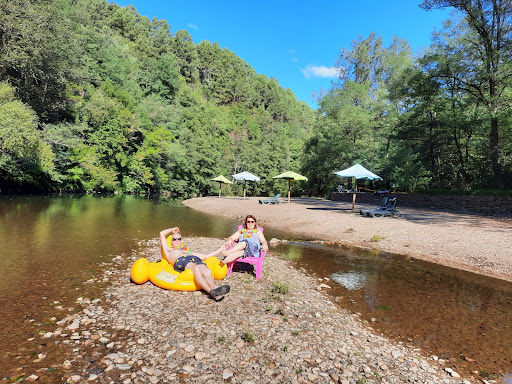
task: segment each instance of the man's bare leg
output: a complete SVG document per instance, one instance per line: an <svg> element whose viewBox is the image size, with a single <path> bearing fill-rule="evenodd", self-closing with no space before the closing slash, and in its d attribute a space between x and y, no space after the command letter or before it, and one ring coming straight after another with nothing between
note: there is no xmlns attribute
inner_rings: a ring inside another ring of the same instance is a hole
<svg viewBox="0 0 512 384"><path fill-rule="evenodd" d="M186 265L185 269L189 269L193 272L194 278L196 282L201 288L202 289L208 293L210 293L211 289L215 288L215 286L212 280L212 284L211 284L207 281L203 275L203 274L200 269L200 265L191 262Z"/></svg>
<svg viewBox="0 0 512 384"><path fill-rule="evenodd" d="M217 288L216 287L216 286L210 269L205 265L197 265L196 269L203 277L206 282L210 288L211 289Z"/></svg>
<svg viewBox="0 0 512 384"><path fill-rule="evenodd" d="M224 294L228 293L230 289L229 285L224 285L220 287L216 287L210 271L206 265L198 265L194 263L190 263L186 265L186 269L190 269L194 275L194 278L196 282L202 289L208 293L217 301L221 300Z"/></svg>

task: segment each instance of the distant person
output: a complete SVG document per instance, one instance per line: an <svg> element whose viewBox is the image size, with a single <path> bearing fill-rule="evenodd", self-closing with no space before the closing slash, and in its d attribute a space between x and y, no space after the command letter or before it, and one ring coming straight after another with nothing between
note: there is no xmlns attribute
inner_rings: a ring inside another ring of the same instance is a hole
<svg viewBox="0 0 512 384"><path fill-rule="evenodd" d="M239 258L252 257L260 257L260 250L268 251L268 244L263 233L262 228L258 227L256 218L252 215L247 215L243 226L239 226L239 230L229 237L220 252L225 257L223 261L225 264L233 262ZM238 240L238 244L232 244ZM227 249L232 245L234 246L230 249Z"/></svg>
<svg viewBox="0 0 512 384"><path fill-rule="evenodd" d="M230 285L224 285L217 287L214 282L211 271L202 261L220 253L220 248L208 254L204 254L196 252L191 252L188 248L184 247L182 242L183 238L178 227L173 227L161 231L159 236L163 252L167 260L174 268L175 272L182 272L189 268L192 272L196 283L216 301L221 301L230 290ZM167 240L168 235L172 233L171 242L171 246L168 245Z"/></svg>

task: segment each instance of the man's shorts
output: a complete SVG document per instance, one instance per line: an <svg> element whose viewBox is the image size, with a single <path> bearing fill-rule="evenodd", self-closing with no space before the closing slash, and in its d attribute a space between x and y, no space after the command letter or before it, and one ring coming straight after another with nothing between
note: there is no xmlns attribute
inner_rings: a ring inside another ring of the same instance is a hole
<svg viewBox="0 0 512 384"><path fill-rule="evenodd" d="M174 270L177 272L182 272L184 271L187 264L191 262L196 264L199 265L205 265L203 261L198 257L193 255L185 255L187 256L182 256L177 259L176 260L174 264Z"/></svg>

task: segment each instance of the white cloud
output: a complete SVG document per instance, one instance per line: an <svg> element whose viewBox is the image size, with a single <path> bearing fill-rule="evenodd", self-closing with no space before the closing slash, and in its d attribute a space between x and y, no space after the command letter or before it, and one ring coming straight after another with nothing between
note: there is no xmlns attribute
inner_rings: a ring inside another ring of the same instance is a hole
<svg viewBox="0 0 512 384"><path fill-rule="evenodd" d="M188 27L195 30L198 30L198 26L194 24L188 24Z"/></svg>
<svg viewBox="0 0 512 384"><path fill-rule="evenodd" d="M306 79L313 77L330 78L335 78L339 76L339 69L333 67L319 66L309 65L305 67L307 68L300 69Z"/></svg>
<svg viewBox="0 0 512 384"><path fill-rule="evenodd" d="M295 63L299 61L299 59L295 57L294 57L290 60Z"/></svg>

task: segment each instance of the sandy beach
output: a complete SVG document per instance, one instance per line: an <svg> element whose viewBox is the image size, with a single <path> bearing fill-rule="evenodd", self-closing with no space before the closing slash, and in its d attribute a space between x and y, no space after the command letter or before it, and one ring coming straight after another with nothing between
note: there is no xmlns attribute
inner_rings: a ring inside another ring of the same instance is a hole
<svg viewBox="0 0 512 384"><path fill-rule="evenodd" d="M359 215L359 210L374 207L356 203L356 212L351 212L351 204L320 199L304 198L292 198L289 204L283 198L281 204L270 205L260 204L257 197L251 197L244 200L239 197L202 197L184 201L183 204L194 209L211 214L242 220L248 214L255 215L260 225L286 231L312 240L316 239L359 247L371 248L403 255L506 280L512 282L512 217L494 217L399 207L403 217L369 218Z"/></svg>

